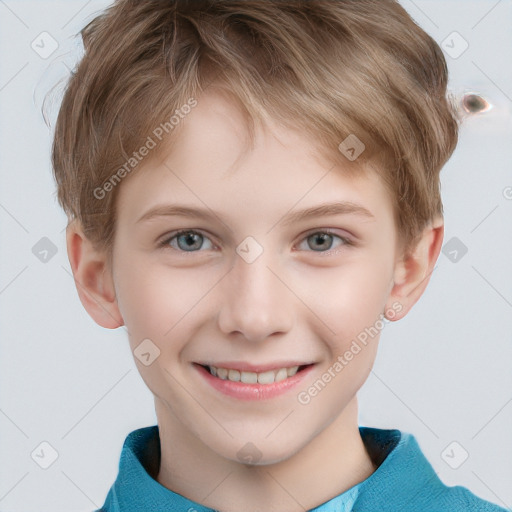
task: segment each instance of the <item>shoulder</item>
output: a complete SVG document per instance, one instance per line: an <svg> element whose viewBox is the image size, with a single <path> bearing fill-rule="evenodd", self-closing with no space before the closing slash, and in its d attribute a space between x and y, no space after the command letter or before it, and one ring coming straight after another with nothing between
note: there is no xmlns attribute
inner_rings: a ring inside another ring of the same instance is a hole
<svg viewBox="0 0 512 512"><path fill-rule="evenodd" d="M478 497L468 489L462 486L458 486L450 487L444 486L444 488L432 506L427 510L436 511L462 511L489 512L507 512L505 509L495 504Z"/></svg>
<svg viewBox="0 0 512 512"><path fill-rule="evenodd" d="M372 475L360 484L359 496L353 509L354 512L363 512L377 510L381 512L466 512L470 511L487 512L508 512L503 508L482 499L463 486L447 486L440 479L422 452L415 437L411 434L394 429L388 430L360 427L361 435L370 455L377 463L378 467Z"/></svg>

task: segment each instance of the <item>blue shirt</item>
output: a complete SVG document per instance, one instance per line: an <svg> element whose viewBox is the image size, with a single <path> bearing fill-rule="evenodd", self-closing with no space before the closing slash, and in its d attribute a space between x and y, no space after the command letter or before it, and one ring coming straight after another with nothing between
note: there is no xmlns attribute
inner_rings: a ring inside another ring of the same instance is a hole
<svg viewBox="0 0 512 512"><path fill-rule="evenodd" d="M365 427L358 427L367 451L378 468L368 478L334 498L314 508L310 512L474 512L508 512L504 509L477 497L466 488L461 486L448 487L443 484L421 451L414 436L395 429L388 430ZM158 425L137 429L128 435L124 443L120 459L118 476L109 491L104 506L98 512L162 512L173 511L216 512L212 509L188 499L164 487L155 479L160 466L160 442Z"/></svg>

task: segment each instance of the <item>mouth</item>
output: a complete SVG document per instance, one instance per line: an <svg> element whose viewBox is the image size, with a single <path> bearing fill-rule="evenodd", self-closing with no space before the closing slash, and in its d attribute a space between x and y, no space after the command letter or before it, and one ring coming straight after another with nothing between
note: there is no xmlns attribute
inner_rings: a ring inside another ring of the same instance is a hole
<svg viewBox="0 0 512 512"><path fill-rule="evenodd" d="M310 367L313 366L313 362L309 364L284 366L258 372L256 371L242 370L236 368L201 364L199 365L210 373L212 376L222 380L227 380L233 382L239 382L245 384L252 384L269 385L283 381L292 377Z"/></svg>
<svg viewBox="0 0 512 512"><path fill-rule="evenodd" d="M200 363L193 363L193 366L197 371L202 381L206 383L209 388L227 397L242 400L271 400L288 393L301 384L314 369L317 363L300 364L296 361L288 363L281 362L273 365L255 366L244 363L217 363L217 365Z"/></svg>

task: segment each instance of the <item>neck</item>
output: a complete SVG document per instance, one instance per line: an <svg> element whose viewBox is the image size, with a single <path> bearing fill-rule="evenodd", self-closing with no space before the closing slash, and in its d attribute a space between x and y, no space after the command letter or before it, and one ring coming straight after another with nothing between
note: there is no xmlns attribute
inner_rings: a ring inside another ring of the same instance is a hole
<svg viewBox="0 0 512 512"><path fill-rule="evenodd" d="M277 463L264 465L248 465L220 456L194 436L172 413L169 407L155 397L155 402L160 434L161 460L157 481L165 487L191 500L223 512L246 510L257 512L279 511L300 512L314 508L344 492L370 476L376 469L365 448L360 435L357 420L357 400L355 396L338 417L308 444L290 457Z"/></svg>

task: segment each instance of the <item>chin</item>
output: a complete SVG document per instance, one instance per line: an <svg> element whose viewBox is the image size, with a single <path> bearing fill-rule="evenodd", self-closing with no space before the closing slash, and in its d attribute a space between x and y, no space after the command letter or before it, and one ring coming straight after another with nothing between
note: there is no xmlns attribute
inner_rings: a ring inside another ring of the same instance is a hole
<svg viewBox="0 0 512 512"><path fill-rule="evenodd" d="M263 437L259 440L254 442L248 441L235 447L235 451L234 456L232 450L226 457L233 461L237 462L249 467L254 466L266 466L281 463L294 456L301 448L300 446L292 446L288 438L285 446L282 440L276 439L271 442Z"/></svg>

